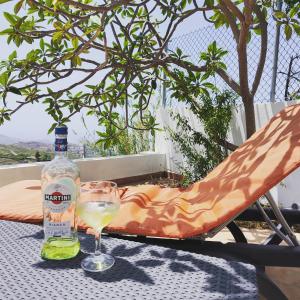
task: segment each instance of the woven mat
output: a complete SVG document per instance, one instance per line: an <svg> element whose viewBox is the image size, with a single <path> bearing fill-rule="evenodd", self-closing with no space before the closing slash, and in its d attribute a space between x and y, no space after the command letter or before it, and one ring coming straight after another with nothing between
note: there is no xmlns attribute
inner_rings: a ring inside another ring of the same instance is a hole
<svg viewBox="0 0 300 300"><path fill-rule="evenodd" d="M0 299L64 299L68 300L87 299L127 299L149 299L153 300L172 299L203 299L207 300L214 299L258 299L255 267L251 265L237 262L230 262L223 259L141 243L121 240L109 237L103 238L102 251L110 253L116 258L116 263L111 269L101 273L87 273L80 268L80 261L86 256L81 253L74 259L63 261L45 261L40 258L40 248L43 237L43 232L41 226L5 221L0 221Z"/></svg>

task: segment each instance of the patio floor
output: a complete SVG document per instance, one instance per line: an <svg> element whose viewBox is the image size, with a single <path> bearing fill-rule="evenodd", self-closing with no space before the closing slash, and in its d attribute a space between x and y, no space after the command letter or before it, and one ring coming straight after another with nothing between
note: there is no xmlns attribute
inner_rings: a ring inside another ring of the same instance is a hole
<svg viewBox="0 0 300 300"><path fill-rule="evenodd" d="M268 275L277 285L282 290L289 300L300 300L300 268L278 267L267 267L266 271ZM243 231L245 235L249 242L254 243L261 243L270 234L270 230L252 229L248 229L244 228ZM216 241L227 242L234 242L233 237L227 229L223 229L221 232L214 237L206 240ZM300 242L300 233L296 233L297 237Z"/></svg>

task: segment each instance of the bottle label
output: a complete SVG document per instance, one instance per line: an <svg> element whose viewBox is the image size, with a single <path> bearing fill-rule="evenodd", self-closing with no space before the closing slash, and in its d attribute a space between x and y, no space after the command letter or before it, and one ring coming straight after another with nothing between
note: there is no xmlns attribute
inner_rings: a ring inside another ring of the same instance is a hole
<svg viewBox="0 0 300 300"><path fill-rule="evenodd" d="M55 151L58 152L66 152L68 148L67 140L65 137L64 139L56 138L55 143Z"/></svg>
<svg viewBox="0 0 300 300"><path fill-rule="evenodd" d="M70 221L60 222L51 222L47 220L45 220L44 225L44 232L46 236L57 237L66 236L70 236L71 234L71 226Z"/></svg>
<svg viewBox="0 0 300 300"><path fill-rule="evenodd" d="M67 210L70 205L72 201L72 192L70 188L66 185L59 183L52 183L47 186L44 191L44 206L50 210L50 212L57 213L62 213Z"/></svg>

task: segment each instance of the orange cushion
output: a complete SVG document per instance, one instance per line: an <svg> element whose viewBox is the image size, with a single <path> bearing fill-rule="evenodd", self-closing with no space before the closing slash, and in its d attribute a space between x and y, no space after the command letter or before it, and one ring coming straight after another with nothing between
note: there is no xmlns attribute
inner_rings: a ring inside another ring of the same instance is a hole
<svg viewBox="0 0 300 300"><path fill-rule="evenodd" d="M300 165L300 105L294 105L288 107L273 117L267 125L258 131L218 166L205 178L186 189L172 188L162 188L152 185L129 187L121 199L121 208L118 215L109 226L108 230L134 234L178 238L183 238L205 233L238 215L272 187L278 183ZM40 193L38 181L22 181L0 188L0 219L34 222L40 222L42 218Z"/></svg>
<svg viewBox="0 0 300 300"><path fill-rule="evenodd" d="M40 180L23 180L4 186L0 188L0 219L5 220L18 221L22 222L35 223L41 223L43 220L42 202L41 195L41 184ZM81 184L81 187L88 189L92 182L86 182ZM125 192L128 188L119 188L120 197L122 197Z"/></svg>
<svg viewBox="0 0 300 300"><path fill-rule="evenodd" d="M40 180L23 180L25 181L20 181L4 186L0 188L0 219L5 220L20 221L25 222L36 223L40 223L43 218L42 206L41 195L41 187Z"/></svg>
<svg viewBox="0 0 300 300"><path fill-rule="evenodd" d="M109 229L134 234L159 236L166 237L183 238L205 233L238 215L268 191L272 187L277 184L300 165L300 105L293 105L284 109L269 121L263 128L259 130L201 181L196 183L184 190L176 188L160 188L156 186L143 186L130 188L123 197L121 210L118 216L109 227Z"/></svg>

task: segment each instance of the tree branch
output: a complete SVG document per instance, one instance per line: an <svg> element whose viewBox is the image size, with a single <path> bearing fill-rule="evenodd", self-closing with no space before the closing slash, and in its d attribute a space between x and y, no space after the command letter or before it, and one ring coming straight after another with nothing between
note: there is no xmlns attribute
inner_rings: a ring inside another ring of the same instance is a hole
<svg viewBox="0 0 300 300"><path fill-rule="evenodd" d="M253 96L256 94L258 87L260 83L265 64L267 52L268 42L268 32L267 27L268 25L263 13L260 8L256 5L255 4L254 11L255 13L258 18L260 24L261 32L260 56L259 59L255 76L252 86L252 88L251 92Z"/></svg>
<svg viewBox="0 0 300 300"><path fill-rule="evenodd" d="M234 39L236 40L236 43L238 43L240 32L236 23L234 16L224 3L224 1L222 0L220 0L220 7L221 11L222 11L227 19L228 22L232 31Z"/></svg>
<svg viewBox="0 0 300 300"><path fill-rule="evenodd" d="M227 7L232 13L235 16L241 21L239 22L244 22L245 18L243 14L235 4L230 0L223 0L224 3Z"/></svg>
<svg viewBox="0 0 300 300"><path fill-rule="evenodd" d="M71 0L61 0L61 2L66 3L64 4L72 6L85 10L92 11L100 13L108 12L113 10L114 9L119 6L128 4L131 0L126 0L112 1L110 5L104 5L94 6Z"/></svg>
<svg viewBox="0 0 300 300"><path fill-rule="evenodd" d="M222 69L217 69L216 72L226 83L229 87L233 89L238 95L241 95L240 86L234 79L227 74L227 72Z"/></svg>

